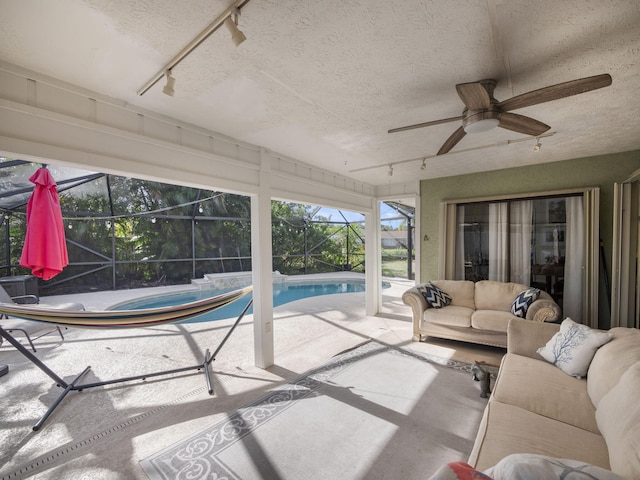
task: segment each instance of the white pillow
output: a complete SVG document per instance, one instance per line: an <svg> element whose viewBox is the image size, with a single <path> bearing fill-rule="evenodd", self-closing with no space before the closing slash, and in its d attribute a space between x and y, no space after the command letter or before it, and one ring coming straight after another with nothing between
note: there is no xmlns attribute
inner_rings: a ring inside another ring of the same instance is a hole
<svg viewBox="0 0 640 480"><path fill-rule="evenodd" d="M567 459L561 459L533 454L513 454L506 457L493 467L483 472L494 480L554 480L569 479L624 480L624 477L614 473L609 470L580 461Z"/></svg>
<svg viewBox="0 0 640 480"><path fill-rule="evenodd" d="M613 336L611 333L593 329L585 325L576 323L568 317L561 324L560 331L555 334L544 347L539 348L537 352L547 361L555 365L569 375L579 378L585 377L592 359L598 348L611 340Z"/></svg>

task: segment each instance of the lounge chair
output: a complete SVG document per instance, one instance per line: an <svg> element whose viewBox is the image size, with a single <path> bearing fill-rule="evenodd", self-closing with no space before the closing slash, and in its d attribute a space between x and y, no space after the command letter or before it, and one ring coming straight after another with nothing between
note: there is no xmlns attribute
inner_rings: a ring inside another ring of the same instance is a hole
<svg viewBox="0 0 640 480"><path fill-rule="evenodd" d="M32 348L33 352L37 352L34 344L34 340L57 331L64 342L64 336L60 325L56 325L44 331L41 323L13 318L3 313L0 313L0 324L9 333L19 332L23 334ZM47 310L68 311L84 311L85 309L83 305L79 303L43 304L39 304L39 298L35 295L24 295L12 297L8 294L4 288L0 285L0 303L20 305L29 304L37 304L39 308ZM5 339L0 336L0 347Z"/></svg>

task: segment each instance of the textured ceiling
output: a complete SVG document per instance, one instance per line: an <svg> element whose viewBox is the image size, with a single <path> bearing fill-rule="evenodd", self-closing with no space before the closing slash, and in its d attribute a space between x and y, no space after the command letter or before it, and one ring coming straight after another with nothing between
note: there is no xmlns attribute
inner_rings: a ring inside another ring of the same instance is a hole
<svg viewBox="0 0 640 480"><path fill-rule="evenodd" d="M243 8L239 26L248 39L236 49L224 28L217 31L174 69L176 96L162 95L163 80L140 97L135 93L230 4L220 0L0 0L0 59L298 159L376 185L640 149L640 3L636 0L449 0L252 0ZM542 139L542 150L533 153L534 140L506 143L526 136L502 129L466 136L449 154L435 158L436 151L460 123L450 123L389 135L387 129L460 115L463 107L454 85L491 77L498 81L494 96L499 100L553 84L607 72L614 78L610 87L516 111L550 125L553 135ZM390 163L395 174L387 175ZM426 156L426 169L419 167Z"/></svg>

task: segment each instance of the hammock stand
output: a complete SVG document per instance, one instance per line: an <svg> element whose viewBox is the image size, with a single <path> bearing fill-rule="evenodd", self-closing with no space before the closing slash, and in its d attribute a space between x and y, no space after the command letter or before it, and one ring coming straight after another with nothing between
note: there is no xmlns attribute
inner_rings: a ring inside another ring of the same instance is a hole
<svg viewBox="0 0 640 480"><path fill-rule="evenodd" d="M0 304L0 312L25 319L76 327L80 326L94 328L108 327L113 328L129 328L156 325L181 321L224 306L238 299L251 291L251 287L207 299L176 306L136 310L90 312L43 312L34 307ZM81 379L92 367L88 366L70 382L67 382L19 342L9 333L0 326L0 335L10 343L23 355L47 375L56 382L56 386L63 388L62 392L33 427L33 431L38 431L70 391L82 391L90 388L172 374L193 370L202 371L205 376L208 393L213 396L214 391L208 368L253 303L251 298L213 353L207 348L202 363L196 365L103 381L88 383L79 383ZM87 318L99 318L99 322L86 324ZM113 319L129 319L125 323ZM195 305L197 312L193 314ZM74 320L73 316L81 318ZM173 311L174 317L169 313Z"/></svg>

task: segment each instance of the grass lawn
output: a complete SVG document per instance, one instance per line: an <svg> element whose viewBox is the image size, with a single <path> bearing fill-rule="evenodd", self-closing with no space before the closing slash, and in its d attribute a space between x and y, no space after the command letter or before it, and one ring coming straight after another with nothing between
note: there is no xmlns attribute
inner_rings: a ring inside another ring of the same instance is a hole
<svg viewBox="0 0 640 480"><path fill-rule="evenodd" d="M395 260L393 261L382 261L382 275L385 276L403 278L407 278L407 260ZM412 271L415 272L415 260L412 265Z"/></svg>

